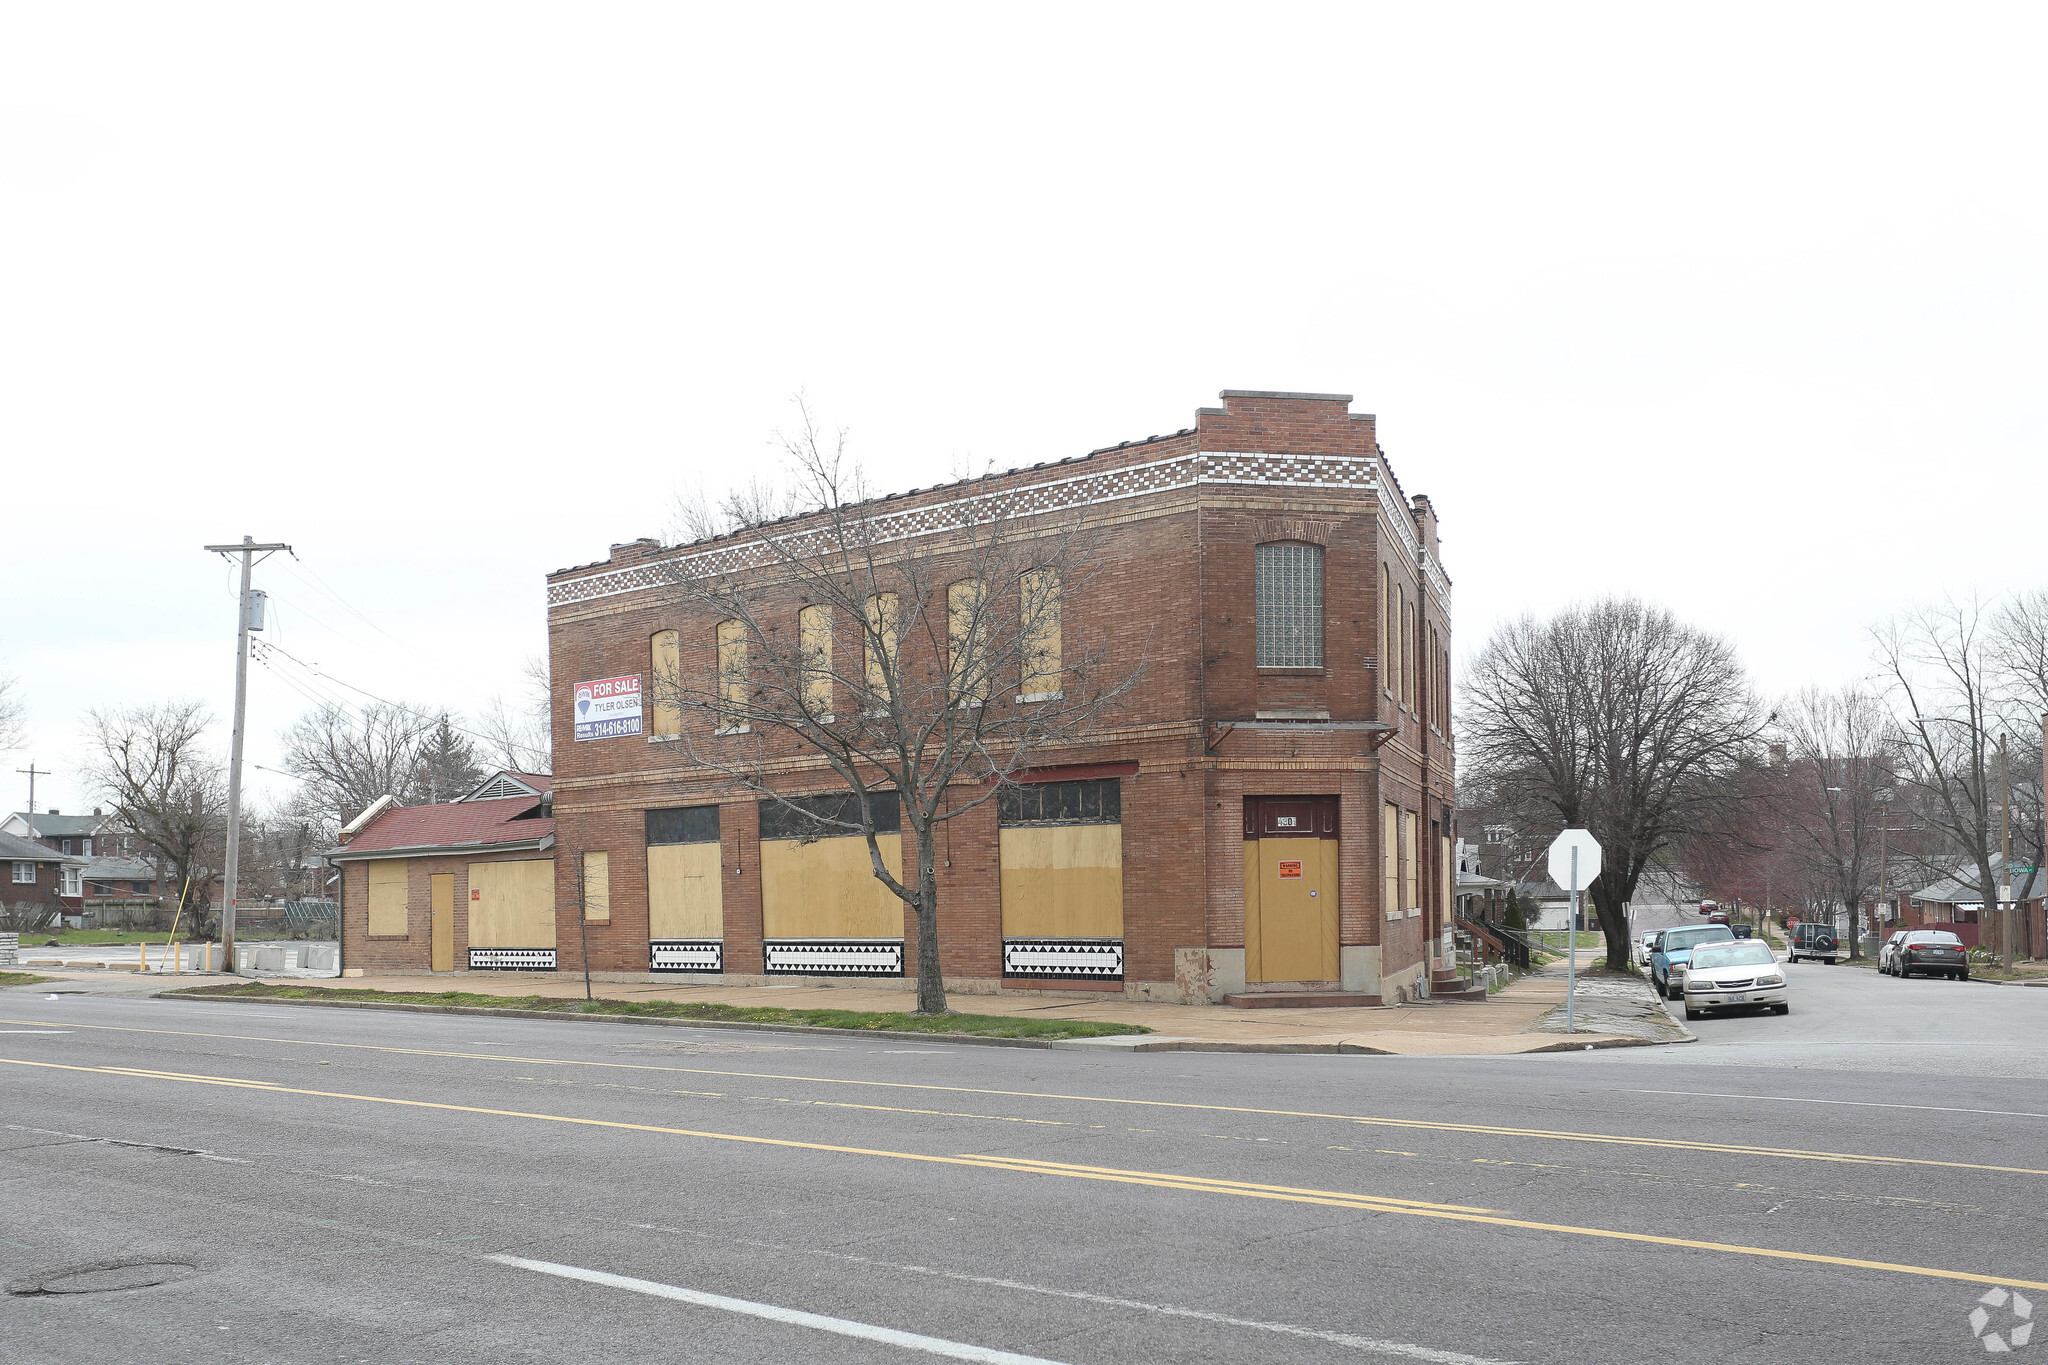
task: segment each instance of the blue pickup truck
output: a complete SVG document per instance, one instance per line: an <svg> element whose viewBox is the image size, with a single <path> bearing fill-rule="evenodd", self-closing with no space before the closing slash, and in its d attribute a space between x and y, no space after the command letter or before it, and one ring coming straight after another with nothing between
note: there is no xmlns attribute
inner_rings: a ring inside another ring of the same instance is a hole
<svg viewBox="0 0 2048 1365"><path fill-rule="evenodd" d="M1683 998L1684 978L1693 948L1701 944L1734 940L1736 936L1731 928L1724 924L1707 924L1666 930L1651 957L1650 967L1653 986L1662 996L1676 1001Z"/></svg>

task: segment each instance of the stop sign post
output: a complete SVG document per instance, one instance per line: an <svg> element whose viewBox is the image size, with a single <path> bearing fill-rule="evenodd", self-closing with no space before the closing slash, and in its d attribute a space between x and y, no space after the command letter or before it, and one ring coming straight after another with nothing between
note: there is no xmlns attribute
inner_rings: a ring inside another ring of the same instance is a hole
<svg viewBox="0 0 2048 1365"><path fill-rule="evenodd" d="M1575 1032L1575 990L1576 936L1580 913L1581 891L1598 877L1601 867L1601 848L1597 840L1584 828L1563 830L1548 848L1548 868L1550 879L1570 892L1570 911L1567 926L1568 987L1567 994L1567 1033Z"/></svg>

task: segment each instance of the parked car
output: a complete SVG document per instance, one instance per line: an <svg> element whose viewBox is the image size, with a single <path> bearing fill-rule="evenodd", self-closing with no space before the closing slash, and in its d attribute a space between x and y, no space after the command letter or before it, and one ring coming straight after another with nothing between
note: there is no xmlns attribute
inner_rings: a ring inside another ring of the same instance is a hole
<svg viewBox="0 0 2048 1365"><path fill-rule="evenodd" d="M1693 950L1684 978L1685 1017L1695 1019L1708 1010L1735 1007L1768 1009L1782 1015L1789 1013L1788 985L1771 949L1763 942L1751 939L1724 944L1701 944Z"/></svg>
<svg viewBox="0 0 2048 1365"><path fill-rule="evenodd" d="M1788 962L1796 963L1803 959L1831 963L1836 962L1843 952L1834 925L1819 921L1802 921L1793 930L1788 942Z"/></svg>
<svg viewBox="0 0 2048 1365"><path fill-rule="evenodd" d="M1718 924L1726 925L1730 923L1729 917L1725 912L1717 911L1707 913L1708 922Z"/></svg>
<svg viewBox="0 0 2048 1365"><path fill-rule="evenodd" d="M1738 940L1747 940L1753 938L1755 931L1752 925L1740 923L1734 923L1729 926Z"/></svg>
<svg viewBox="0 0 2048 1365"><path fill-rule="evenodd" d="M1879 971L1884 974L1891 974L1895 969L1897 950L1904 941L1910 931L1902 929L1892 932L1880 947L1877 964Z"/></svg>
<svg viewBox="0 0 2048 1365"><path fill-rule="evenodd" d="M1664 930L1651 959L1650 967L1653 986L1662 995L1674 1000L1682 998L1684 976L1691 953L1698 945L1719 942L1734 942L1735 936L1727 925L1710 924L1701 926L1689 926Z"/></svg>
<svg viewBox="0 0 2048 1365"><path fill-rule="evenodd" d="M1648 967L1655 941L1660 931L1646 931L1639 935L1632 954L1634 965Z"/></svg>
<svg viewBox="0 0 2048 1365"><path fill-rule="evenodd" d="M1956 934L1945 930L1909 930L1892 955L1892 973L1902 979L1920 973L1944 975L1957 980L1967 980L1969 976L1968 952Z"/></svg>

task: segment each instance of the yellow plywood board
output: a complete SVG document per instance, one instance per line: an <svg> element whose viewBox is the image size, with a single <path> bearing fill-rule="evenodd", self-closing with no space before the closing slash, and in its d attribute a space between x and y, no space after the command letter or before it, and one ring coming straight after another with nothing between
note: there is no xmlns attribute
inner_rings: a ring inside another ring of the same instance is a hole
<svg viewBox="0 0 2048 1365"><path fill-rule="evenodd" d="M454 963L454 874L433 874L430 878L431 904L431 951L430 968L434 971L452 971Z"/></svg>
<svg viewBox="0 0 2048 1365"><path fill-rule="evenodd" d="M1249 840L1244 843L1244 872L1246 979L1252 981L1264 981L1261 922L1259 841Z"/></svg>
<svg viewBox="0 0 2048 1365"><path fill-rule="evenodd" d="M468 944L472 947L556 948L554 860L548 859L469 864L468 881L470 891Z"/></svg>
<svg viewBox="0 0 2048 1365"><path fill-rule="evenodd" d="M1266 981L1332 981L1340 978L1338 943L1339 911L1336 839L1281 838L1256 841L1259 963L1258 976L1251 973L1252 926L1247 925L1247 979Z"/></svg>
<svg viewBox="0 0 2048 1365"><path fill-rule="evenodd" d="M874 877L866 840L858 837L832 837L806 843L794 840L765 840L760 844L764 935L769 938L903 938L906 905ZM877 835L877 845L891 876L901 877L900 835Z"/></svg>
<svg viewBox="0 0 2048 1365"><path fill-rule="evenodd" d="M721 845L715 842L685 844L655 845L648 848L649 937L656 940L723 938Z"/></svg>
<svg viewBox="0 0 2048 1365"><path fill-rule="evenodd" d="M408 934L407 892L410 861L403 859L374 860L368 864L368 935L375 937L402 936Z"/></svg>
<svg viewBox="0 0 2048 1365"><path fill-rule="evenodd" d="M582 912L587 923L609 923L610 917L608 851L590 851L583 855L584 896Z"/></svg>
<svg viewBox="0 0 2048 1365"><path fill-rule="evenodd" d="M1121 826L1114 824L1084 825L1004 828L1000 832L1002 930L1004 937L1123 937Z"/></svg>

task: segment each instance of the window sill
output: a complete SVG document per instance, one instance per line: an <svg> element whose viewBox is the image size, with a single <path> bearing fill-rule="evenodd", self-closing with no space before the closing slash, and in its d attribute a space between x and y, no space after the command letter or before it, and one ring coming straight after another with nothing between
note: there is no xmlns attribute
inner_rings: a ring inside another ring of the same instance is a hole
<svg viewBox="0 0 2048 1365"><path fill-rule="evenodd" d="M1063 690L1042 692L1017 694L1015 700L1019 703L1035 703L1056 700L1061 700L1065 697Z"/></svg>
<svg viewBox="0 0 2048 1365"><path fill-rule="evenodd" d="M751 733L751 725L740 725L738 726L722 727L715 730L714 734L718 736L730 736Z"/></svg>
<svg viewBox="0 0 2048 1365"><path fill-rule="evenodd" d="M682 740L682 734L650 734L647 738L648 743L655 744L676 742Z"/></svg>
<svg viewBox="0 0 2048 1365"><path fill-rule="evenodd" d="M1327 668L1320 666L1257 666L1256 673L1262 676L1324 676L1327 672Z"/></svg>

